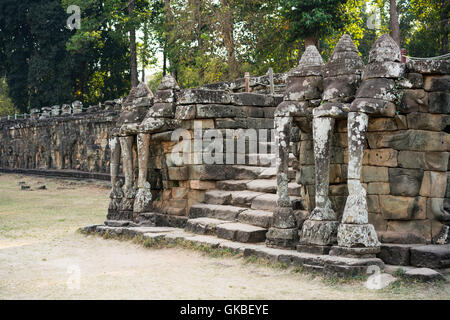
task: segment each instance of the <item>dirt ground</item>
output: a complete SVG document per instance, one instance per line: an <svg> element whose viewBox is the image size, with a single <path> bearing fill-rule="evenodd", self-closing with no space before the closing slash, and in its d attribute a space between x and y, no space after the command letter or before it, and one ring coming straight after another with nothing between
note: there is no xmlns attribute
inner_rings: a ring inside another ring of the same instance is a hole
<svg viewBox="0 0 450 320"><path fill-rule="evenodd" d="M103 222L106 215L109 191L105 183L92 181L87 182L4 174L0 176L0 299L450 299L450 284L418 284L399 281L382 290L370 290L365 288L363 281L344 282L304 273L295 273L289 270L247 263L242 258L214 258L192 250L178 248L162 249L148 249L128 241L107 240L94 236L85 236L76 232L77 228L84 225ZM19 181L31 185L32 191L20 191ZM45 183L47 190L36 190Z"/></svg>

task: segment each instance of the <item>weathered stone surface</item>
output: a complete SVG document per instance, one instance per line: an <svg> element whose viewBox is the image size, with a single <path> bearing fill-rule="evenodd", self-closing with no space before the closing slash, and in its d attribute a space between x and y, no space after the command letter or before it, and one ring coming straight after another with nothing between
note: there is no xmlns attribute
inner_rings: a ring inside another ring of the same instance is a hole
<svg viewBox="0 0 450 320"><path fill-rule="evenodd" d="M337 241L339 246L352 248L355 247L379 247L380 243L378 240L377 235L373 226L369 224L340 224L338 228L338 232Z"/></svg>
<svg viewBox="0 0 450 320"><path fill-rule="evenodd" d="M378 231L377 233L380 241L383 243L394 244L425 244L427 240L419 235L417 235L412 232L404 232L382 231Z"/></svg>
<svg viewBox="0 0 450 320"><path fill-rule="evenodd" d="M310 245L328 246L337 243L337 229L340 223L336 221L322 221L306 220L303 224L302 228L299 232L300 242L301 244Z"/></svg>
<svg viewBox="0 0 450 320"><path fill-rule="evenodd" d="M445 245L429 245L411 248L411 265L418 267L433 268L446 268L450 266L450 244Z"/></svg>
<svg viewBox="0 0 450 320"><path fill-rule="evenodd" d="M368 98L379 99L392 102L397 99L397 95L396 90L395 81L391 79L381 78L375 78L373 79L369 79L363 82L359 88L356 94L356 98Z"/></svg>
<svg viewBox="0 0 450 320"><path fill-rule="evenodd" d="M450 93L446 92L430 92L429 95L429 112L431 113L435 113L450 114Z"/></svg>
<svg viewBox="0 0 450 320"><path fill-rule="evenodd" d="M403 113L420 112L428 112L428 93L421 89L409 90L411 89L407 89L403 90L403 94L401 102L399 106L398 105L398 110Z"/></svg>
<svg viewBox="0 0 450 320"><path fill-rule="evenodd" d="M385 219L390 220L402 220L425 219L426 217L426 198L422 197L406 197L387 195L380 195L379 198L380 199L381 211Z"/></svg>
<svg viewBox="0 0 450 320"><path fill-rule="evenodd" d="M415 269L409 270L404 273L404 276L408 278L425 282L440 281L446 281L445 277L440 273L432 269L428 268L419 268Z"/></svg>
<svg viewBox="0 0 450 320"><path fill-rule="evenodd" d="M400 151L398 157L398 163L400 167L407 168L414 168L427 170L440 171L446 171L448 166L449 158L450 153L446 152L427 152L405 151Z"/></svg>
<svg viewBox="0 0 450 320"><path fill-rule="evenodd" d="M376 149L368 150L368 164L371 166L396 167L397 167L397 159L398 151L388 148L386 149Z"/></svg>
<svg viewBox="0 0 450 320"><path fill-rule="evenodd" d="M443 131L446 127L450 126L450 115L433 114L423 113L411 113L407 115L408 127L411 129L417 129L435 131Z"/></svg>
<svg viewBox="0 0 450 320"><path fill-rule="evenodd" d="M363 73L363 80L375 78L391 78L395 79L400 78L405 75L405 65L398 62L386 61L377 63L367 65Z"/></svg>
<svg viewBox="0 0 450 320"><path fill-rule="evenodd" d="M437 220L438 221L445 222L449 222L450 220L450 212L448 204L448 201L446 205L446 200L449 199L439 198L428 198L427 208L428 214L429 217Z"/></svg>
<svg viewBox="0 0 450 320"><path fill-rule="evenodd" d="M352 258L375 258L378 253L380 252L380 248L378 247L355 247L351 248L347 247L333 246L330 251L329 254L331 256L338 256Z"/></svg>
<svg viewBox="0 0 450 320"><path fill-rule="evenodd" d="M243 106L252 106L271 107L275 107L281 102L276 97L269 95L253 93L235 93L231 95L231 102L236 105Z"/></svg>
<svg viewBox="0 0 450 320"><path fill-rule="evenodd" d="M195 204L190 207L190 217L193 218L206 217L232 221L236 219L240 213L246 210L246 208L237 207L233 206L225 205L200 204Z"/></svg>
<svg viewBox="0 0 450 320"><path fill-rule="evenodd" d="M287 83L287 87L286 91L284 95L284 100L291 101L302 101L307 100L320 99L322 94L323 81L321 76L295 77L289 76Z"/></svg>
<svg viewBox="0 0 450 320"><path fill-rule="evenodd" d="M368 131L394 131L398 129L398 123L396 119L390 118L369 118L368 129Z"/></svg>
<svg viewBox="0 0 450 320"><path fill-rule="evenodd" d="M334 77L328 77L323 80L323 85L324 89L323 91L322 100L327 101L335 101L332 99L337 99L340 101L347 102L355 96L358 87L361 81L360 75L348 74L350 75L342 75Z"/></svg>
<svg viewBox="0 0 450 320"><path fill-rule="evenodd" d="M346 115L349 108L348 109L348 104L343 103L339 102L326 102L321 105L320 106L313 109L313 116L316 118L335 118L339 119L340 118L344 118Z"/></svg>
<svg viewBox="0 0 450 320"><path fill-rule="evenodd" d="M385 195L390 194L390 185L389 183L379 182L372 182L368 184L367 193L370 195L374 194L379 195Z"/></svg>
<svg viewBox="0 0 450 320"><path fill-rule="evenodd" d="M177 100L178 104L227 104L231 104L231 96L227 92L219 90L213 90L191 89L186 89L179 92L177 96Z"/></svg>
<svg viewBox="0 0 450 320"><path fill-rule="evenodd" d="M363 182L388 182L389 180L388 168L384 167L370 166L363 166L362 169L362 178Z"/></svg>
<svg viewBox="0 0 450 320"><path fill-rule="evenodd" d="M176 80L171 74L167 74L162 78L161 82L158 87L158 90L165 90L169 89L178 90L180 89Z"/></svg>
<svg viewBox="0 0 450 320"><path fill-rule="evenodd" d="M241 212L238 217L239 222L248 224L264 228L268 228L270 227L272 223L273 213L271 212L259 210L248 210Z"/></svg>
<svg viewBox="0 0 450 320"><path fill-rule="evenodd" d="M420 189L420 195L422 196L434 198L444 198L447 185L447 175L445 172L425 171Z"/></svg>
<svg viewBox="0 0 450 320"><path fill-rule="evenodd" d="M426 76L425 79L424 85L424 89L428 91L450 91L450 75L447 75L443 76Z"/></svg>
<svg viewBox="0 0 450 320"><path fill-rule="evenodd" d="M273 216L273 225L275 228L286 229L291 228L295 228L297 224L297 221L292 208L290 207L277 207L274 209ZM254 208L253 204L251 208ZM254 207L258 208L258 205Z"/></svg>
<svg viewBox="0 0 450 320"><path fill-rule="evenodd" d="M431 222L427 219L422 219L418 220L388 220L387 231L401 233L411 233L426 240L427 242L431 242Z"/></svg>
<svg viewBox="0 0 450 320"><path fill-rule="evenodd" d="M447 60L441 59L443 60L408 60L406 64L409 71L410 72L426 74L450 74L450 62Z"/></svg>
<svg viewBox="0 0 450 320"><path fill-rule="evenodd" d="M402 151L404 150L428 152L439 151L441 152L446 151L450 151L450 135L443 132L435 132L420 130L409 130L405 131L400 131L384 133L370 132L366 134L369 142L369 146L374 149L379 148L391 148Z"/></svg>
<svg viewBox="0 0 450 320"><path fill-rule="evenodd" d="M411 197L418 196L421 187L423 176L423 171L419 169L389 168L389 178L391 194L395 196L407 196Z"/></svg>
<svg viewBox="0 0 450 320"><path fill-rule="evenodd" d="M288 117L293 116L302 117L311 116L313 110L309 102L305 101L283 101L276 109L274 115L276 117Z"/></svg>
<svg viewBox="0 0 450 320"><path fill-rule="evenodd" d="M401 62L401 54L400 49L396 42L387 34L383 34L374 42L369 53L369 63L377 63L386 61L390 61Z"/></svg>
<svg viewBox="0 0 450 320"><path fill-rule="evenodd" d="M411 88L414 89L419 88L423 88L424 83L422 74L418 73L408 73L407 75L407 79L408 79L412 86Z"/></svg>
<svg viewBox="0 0 450 320"><path fill-rule="evenodd" d="M199 234L206 234L215 235L217 226L224 223L230 223L227 221L210 218L196 218L194 219L189 219L186 224L185 230L191 232Z"/></svg>
<svg viewBox="0 0 450 320"><path fill-rule="evenodd" d="M323 74L324 78L329 77L333 77L341 75L356 74L361 74L364 65L359 55L355 45L351 38L348 34L344 34L339 41L334 50L332 55L327 63L323 69Z"/></svg>
<svg viewBox="0 0 450 320"><path fill-rule="evenodd" d="M208 105L196 105L196 118L225 118L244 117L245 115L244 110L238 107L227 105L210 104Z"/></svg>
<svg viewBox="0 0 450 320"><path fill-rule="evenodd" d="M295 77L314 76L322 75L322 70L323 60L320 54L315 46L311 45L306 47L305 51L302 56L299 62L299 65L293 69L289 71L289 76Z"/></svg>
<svg viewBox="0 0 450 320"><path fill-rule="evenodd" d="M298 228L283 229L271 227L266 234L266 246L273 248L290 248L294 249L298 239Z"/></svg>
<svg viewBox="0 0 450 320"><path fill-rule="evenodd" d="M180 105L176 107L175 118L181 120L190 120L195 118L196 116L196 106L194 105Z"/></svg>
<svg viewBox="0 0 450 320"><path fill-rule="evenodd" d="M387 264L393 265L397 265L410 266L410 251L411 247L418 246L420 245L397 244L382 244L380 248L380 253L376 256L381 259Z"/></svg>
<svg viewBox="0 0 450 320"><path fill-rule="evenodd" d="M348 111L353 112L363 112L369 114L377 115L381 116L392 117L394 116L396 111L395 106L392 102L386 101L380 99L364 98L356 98L351 104Z"/></svg>

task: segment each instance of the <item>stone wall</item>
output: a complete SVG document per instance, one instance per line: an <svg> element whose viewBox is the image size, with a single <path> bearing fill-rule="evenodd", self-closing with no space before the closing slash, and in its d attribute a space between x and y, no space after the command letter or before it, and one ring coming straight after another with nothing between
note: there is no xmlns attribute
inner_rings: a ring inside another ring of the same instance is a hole
<svg viewBox="0 0 450 320"><path fill-rule="evenodd" d="M0 169L59 169L111 173L113 187L108 219L123 220L135 219L140 214L150 210L169 217L187 219L191 205L204 202L205 191L213 189L223 180L251 180L261 176L264 170L274 168L278 146L273 144L274 112L283 100L282 94L289 74L275 75L276 95L268 94L267 76L251 79L250 83L253 93L243 93L244 79L233 82L206 85L201 88L180 90L175 80L169 76L165 77L155 95L142 84L116 105L110 101L103 110L60 116L46 116L36 119L0 121ZM361 181L367 193L369 223L373 224L382 242L430 242L450 221L450 162L450 78L449 61L410 61L402 66L406 71L400 79L392 80L394 96L378 115L365 110L370 115L365 143ZM311 212L315 205L315 163L312 127L312 109L322 107L321 101L337 103L334 95L348 89L343 84L354 86L353 93L339 97L341 104L351 103L361 82L361 74L355 82L344 83L345 77L356 78L352 75L331 74L329 83L325 74L323 86L342 85L337 91L323 93L321 66L314 66L310 75L301 70L291 71L297 78L309 77L301 98L294 89L283 96L287 113L297 98L310 107L301 117L292 112L295 125L289 129L290 143L289 150L295 158L285 159L290 169L284 171L288 183L295 181L300 184L298 195L304 197L300 208ZM347 198L348 144L347 117L343 114L335 115L333 110L319 111L328 112L335 121L331 139L329 189L331 203L338 216L337 221L341 220ZM212 154L204 149L214 140L203 141L198 149L194 141L195 134L205 136L208 129L216 129L224 139L213 154L214 163L197 162L198 154ZM182 159L173 158L173 149L181 144L173 138L179 133L188 147ZM247 137L244 151L238 151L238 138L244 129L256 129L259 135ZM227 160L227 152L233 146L232 161ZM261 141L260 132L268 132L267 139ZM267 176L278 176L271 171ZM123 173L125 184L120 181ZM361 63L358 70L365 68ZM330 63L329 70L335 70ZM364 92L357 92L363 98ZM238 164L238 158L245 160ZM262 165L264 159L270 162Z"/></svg>
<svg viewBox="0 0 450 320"><path fill-rule="evenodd" d="M443 225L450 222L450 201L450 88L449 63L436 61L409 61L406 65L406 75L395 83L400 99L394 103L396 107L382 116L371 116L369 119L362 170L362 183L367 192L367 201L369 213L369 223L373 224L382 242L408 242L412 243L429 242L441 232ZM348 161L347 146L348 142L347 119L337 119L331 144L330 187L330 198L334 209L341 219L348 194L346 183L347 179ZM299 182L305 184L313 207L315 191L314 158L312 131L310 123L304 124L304 119L299 119L303 122L299 155L299 161L301 173ZM400 233L406 239L398 239Z"/></svg>
<svg viewBox="0 0 450 320"><path fill-rule="evenodd" d="M38 119L2 120L0 124L0 168L9 169L74 170L85 172L105 173L109 171L110 150L108 144L109 131L114 127L119 114L118 110L99 110L94 112L83 112L76 114L51 116Z"/></svg>

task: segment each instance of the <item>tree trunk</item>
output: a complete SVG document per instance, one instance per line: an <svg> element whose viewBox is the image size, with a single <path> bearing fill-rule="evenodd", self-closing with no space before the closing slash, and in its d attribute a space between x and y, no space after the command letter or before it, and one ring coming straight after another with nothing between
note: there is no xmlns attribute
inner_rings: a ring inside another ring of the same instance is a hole
<svg viewBox="0 0 450 320"><path fill-rule="evenodd" d="M229 72L229 78L234 79L238 78L239 74L239 67L238 62L236 58L235 51L235 47L233 35L234 27L234 21L232 15L231 9L228 0L221 0L221 9L219 13L218 12L218 17L221 29L222 36L227 52L227 56Z"/></svg>
<svg viewBox="0 0 450 320"><path fill-rule="evenodd" d="M442 4L442 7L440 15L441 39L441 55L445 55L445 54L449 53L448 33L449 27L448 29L449 19L448 20L449 12L449 4L445 2L449 1L448 0L444 0Z"/></svg>
<svg viewBox="0 0 450 320"><path fill-rule="evenodd" d="M311 45L313 45L317 47L318 49L318 38L315 36L311 36L306 38L305 39L305 48Z"/></svg>
<svg viewBox="0 0 450 320"><path fill-rule="evenodd" d="M136 39L136 32L134 26L130 28L130 64L131 86L133 87L137 87L138 83L137 61ZM134 0L129 0L128 3L128 9L130 18L132 18L134 13Z"/></svg>
<svg viewBox="0 0 450 320"><path fill-rule="evenodd" d="M400 48L400 34L399 21L397 11L396 0L390 0L390 20L391 36Z"/></svg>

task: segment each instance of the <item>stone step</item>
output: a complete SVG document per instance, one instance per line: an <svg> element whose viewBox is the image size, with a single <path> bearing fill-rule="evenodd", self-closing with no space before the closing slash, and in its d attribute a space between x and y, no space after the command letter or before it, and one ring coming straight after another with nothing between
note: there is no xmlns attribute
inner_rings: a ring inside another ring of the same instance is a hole
<svg viewBox="0 0 450 320"><path fill-rule="evenodd" d="M216 227L221 224L226 223L231 223L228 221L217 219L204 217L202 218L189 219L186 224L185 230L194 233L205 235L215 235L216 233Z"/></svg>
<svg viewBox="0 0 450 320"><path fill-rule="evenodd" d="M263 193L244 190L242 191L232 191L214 190L210 190L205 193L205 203L209 204L224 205L232 205L237 206L250 207L253 199L258 196L262 195Z"/></svg>
<svg viewBox="0 0 450 320"><path fill-rule="evenodd" d="M271 179L276 178L277 174L277 172L276 167L265 167L267 168L261 167L257 167L259 168L263 168L263 169L259 174L257 177L259 179ZM291 168L289 168L288 171L288 179L290 180L294 180L296 175L296 171Z"/></svg>
<svg viewBox="0 0 450 320"><path fill-rule="evenodd" d="M273 213L269 211L258 210L254 210L250 209L244 211L239 214L238 219L239 222L259 227L266 228L268 229L271 225L272 221Z"/></svg>
<svg viewBox="0 0 450 320"><path fill-rule="evenodd" d="M274 153L259 153L257 154L247 154L246 157L246 164L251 165L253 165L265 167L275 167L276 163L276 154ZM289 165L291 168L293 164L296 159L295 155L291 153L289 155Z"/></svg>
<svg viewBox="0 0 450 320"><path fill-rule="evenodd" d="M276 193L277 191L277 181L274 179L268 180L270 179L257 179L247 183L247 190L255 191L257 192L272 193ZM292 182L288 184L289 195L292 196L301 196L301 185L300 185L295 182Z"/></svg>
<svg viewBox="0 0 450 320"><path fill-rule="evenodd" d="M255 243L264 241L267 229L246 224L240 223L225 223L217 225L216 230L216 235L220 238L239 242L246 243Z"/></svg>
<svg viewBox="0 0 450 320"><path fill-rule="evenodd" d="M247 184L252 180L223 180L217 182L217 187L219 190L234 191L238 191L247 190Z"/></svg>
<svg viewBox="0 0 450 320"><path fill-rule="evenodd" d="M190 211L190 219L202 217L214 218L224 220L229 220L233 221L236 220L239 214L247 209L247 208L238 207L227 205L202 204L196 204L191 206Z"/></svg>
<svg viewBox="0 0 450 320"><path fill-rule="evenodd" d="M258 210L264 210L271 211L273 212L277 206L278 195L274 194L264 194L262 195L257 197L253 199L251 207L251 209ZM293 207L294 210L300 210L304 209L303 202L302 204L302 199L299 197L290 197Z"/></svg>

